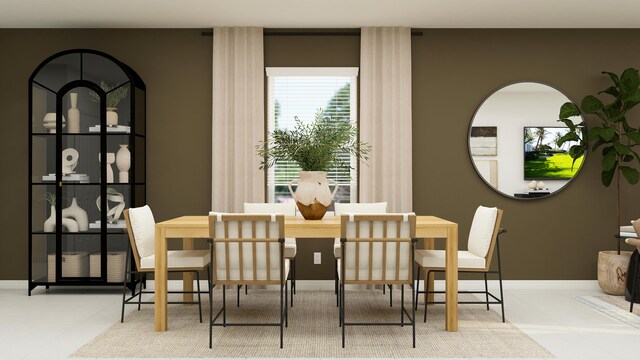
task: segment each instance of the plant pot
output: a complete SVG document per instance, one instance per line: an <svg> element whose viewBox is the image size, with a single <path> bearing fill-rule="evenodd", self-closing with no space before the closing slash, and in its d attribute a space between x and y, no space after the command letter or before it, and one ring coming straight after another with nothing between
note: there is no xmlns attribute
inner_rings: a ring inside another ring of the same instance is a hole
<svg viewBox="0 0 640 360"><path fill-rule="evenodd" d="M332 180L327 180L326 171L301 171L299 174L300 180L294 180L289 183L289 190L295 201L299 210L305 219L310 220L318 220L322 219L331 203L336 192L337 192L338 186L336 182ZM333 182L334 188L333 192L329 191L329 181ZM292 189L292 185L297 187L295 194Z"/></svg>
<svg viewBox="0 0 640 360"><path fill-rule="evenodd" d="M619 255L616 251L602 251L598 253L598 283L601 289L606 293L612 295L624 295L625 291L625 286L629 261L631 255L631 251L621 251Z"/></svg>
<svg viewBox="0 0 640 360"><path fill-rule="evenodd" d="M107 111L106 114L106 125L109 126L114 127L118 125L118 117L117 108L109 107L106 108Z"/></svg>

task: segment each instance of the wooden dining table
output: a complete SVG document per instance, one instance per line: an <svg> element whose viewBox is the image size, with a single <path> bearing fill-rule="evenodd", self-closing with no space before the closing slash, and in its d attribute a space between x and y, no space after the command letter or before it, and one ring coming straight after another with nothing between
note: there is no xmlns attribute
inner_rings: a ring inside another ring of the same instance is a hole
<svg viewBox="0 0 640 360"><path fill-rule="evenodd" d="M203 216L183 216L161 222L156 224L155 239L155 331L164 331L168 330L167 291L168 283L167 260L168 239L181 238L183 243L183 249L193 249L195 238L209 238L209 223L208 216ZM424 249L434 249L434 239L442 239L446 240L445 283L445 305L446 309L445 324L445 331L456 332L458 327L458 227L457 223L433 216L417 216L416 227L416 238L424 238ZM300 241L316 238L340 238L340 217L332 216L326 216L321 220L306 220L300 217L289 216L285 218L285 238L296 238ZM194 278L192 273L184 274L183 281L183 291L193 291L193 282ZM184 294L186 301L191 301L193 294ZM428 288L433 289L433 283ZM429 280L433 282L433 277Z"/></svg>

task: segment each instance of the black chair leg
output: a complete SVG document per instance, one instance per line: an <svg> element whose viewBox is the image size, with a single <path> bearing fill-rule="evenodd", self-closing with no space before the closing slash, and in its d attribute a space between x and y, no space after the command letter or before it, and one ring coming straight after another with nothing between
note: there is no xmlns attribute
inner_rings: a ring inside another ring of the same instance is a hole
<svg viewBox="0 0 640 360"><path fill-rule="evenodd" d="M285 327L288 327L288 282L285 278L285 299Z"/></svg>
<svg viewBox="0 0 640 360"><path fill-rule="evenodd" d="M202 314L201 295L200 280L198 271L195 271L196 278L196 282L198 295L199 317L200 323L203 323Z"/></svg>
<svg viewBox="0 0 640 360"><path fill-rule="evenodd" d="M226 285L223 285L223 292L222 290L223 296L223 327L226 327Z"/></svg>
<svg viewBox="0 0 640 360"><path fill-rule="evenodd" d="M404 325L404 284L402 284L401 287L401 305L400 309L401 319L401 327L405 326Z"/></svg>
<svg viewBox="0 0 640 360"><path fill-rule="evenodd" d="M413 304L413 305L417 310L418 303L419 289L419 285L421 268L418 265L417 270L416 280L415 293L415 300Z"/></svg>
<svg viewBox="0 0 640 360"><path fill-rule="evenodd" d="M140 290L138 294L138 311L142 310L141 309L141 298L143 289L143 285L141 280L140 285Z"/></svg>
<svg viewBox="0 0 640 360"><path fill-rule="evenodd" d="M283 337L284 317L285 317L284 312L285 310L283 306L284 306L283 296L283 285L281 282L280 291L280 347L282 350L283 346ZM285 299L287 297L285 296L284 296Z"/></svg>
<svg viewBox="0 0 640 360"><path fill-rule="evenodd" d="M130 271L130 255L131 251L130 244L127 249L127 251L125 263L125 277L123 283L122 309L121 312L121 323L123 323L124 319L125 302L126 298L127 284L127 277L131 278L133 280L135 279L133 275Z"/></svg>
<svg viewBox="0 0 640 360"><path fill-rule="evenodd" d="M424 314L424 321L426 324L427 316L428 297L429 291L429 281L431 273L430 269L429 271L426 272L425 281L425 286L424 284L425 290L424 301L425 305Z"/></svg>
<svg viewBox="0 0 640 360"><path fill-rule="evenodd" d="M634 303L636 296L636 291L638 279L640 279L640 259L636 264L636 271L635 278L633 282L630 305L630 312L633 312Z"/></svg>
<svg viewBox="0 0 640 360"><path fill-rule="evenodd" d="M502 280L501 263L500 250L499 239L499 235L496 240L496 252L497 256L498 272L499 279L500 295L500 301L502 316L502 320L503 324L505 321L504 302L503 287Z"/></svg>
<svg viewBox="0 0 640 360"><path fill-rule="evenodd" d="M211 350L212 346L213 311L213 288L211 279L213 274L213 248L212 243L209 244L210 254L210 260L209 265L207 271L208 280L209 308L209 347Z"/></svg>
<svg viewBox="0 0 640 360"><path fill-rule="evenodd" d="M241 306L240 305L240 290L242 286L243 285L237 285L237 307Z"/></svg>
<svg viewBox="0 0 640 360"><path fill-rule="evenodd" d="M295 259L292 259L291 263L292 268L290 273L291 283L291 289L290 300L291 306L292 308L294 304L295 284Z"/></svg>
<svg viewBox="0 0 640 360"><path fill-rule="evenodd" d="M392 299L393 293L393 289L392 285L388 285L390 290L390 307L394 306L393 305Z"/></svg>
<svg viewBox="0 0 640 360"><path fill-rule="evenodd" d="M486 301L486 306L488 312L490 310L489 303L489 297L487 275L486 271L484 274L485 293Z"/></svg>

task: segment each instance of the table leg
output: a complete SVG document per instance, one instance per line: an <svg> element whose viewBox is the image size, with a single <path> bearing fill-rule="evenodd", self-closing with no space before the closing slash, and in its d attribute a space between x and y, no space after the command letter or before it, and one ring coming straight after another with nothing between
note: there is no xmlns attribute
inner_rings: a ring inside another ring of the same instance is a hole
<svg viewBox="0 0 640 360"><path fill-rule="evenodd" d="M183 291L193 291L194 285L193 287L194 281L194 272L184 272L183 275ZM183 238L183 250L194 250L194 238ZM186 292L183 296L183 302L193 302L193 293L186 294Z"/></svg>
<svg viewBox="0 0 640 360"><path fill-rule="evenodd" d="M155 325L155 331L167 331L167 269L167 240L165 236L165 229L161 227L156 226L155 249L155 267L154 276L155 284L155 303L154 307Z"/></svg>
<svg viewBox="0 0 640 360"><path fill-rule="evenodd" d="M448 229L448 234L446 244L446 267L445 271L446 283L446 318L445 329L450 332L456 332L458 329L458 231L457 225Z"/></svg>
<svg viewBox="0 0 640 360"><path fill-rule="evenodd" d="M433 250L434 248L434 238L425 238L424 241L424 248L427 250ZM428 283L428 287L432 292L434 289L434 280L435 274L431 274L433 275L429 277ZM428 294L427 299L430 303L434 301L434 295L435 294L432 293ZM425 270L425 278L426 280L426 275L427 273Z"/></svg>

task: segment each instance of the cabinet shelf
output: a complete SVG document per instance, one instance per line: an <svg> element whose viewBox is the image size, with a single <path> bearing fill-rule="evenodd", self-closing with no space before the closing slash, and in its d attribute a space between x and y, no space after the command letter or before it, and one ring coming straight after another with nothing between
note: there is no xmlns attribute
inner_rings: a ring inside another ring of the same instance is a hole
<svg viewBox="0 0 640 360"><path fill-rule="evenodd" d="M30 215L28 239L29 243L29 293L38 286L73 285L123 285L106 279L122 279L109 264L115 253L121 254L129 250L129 242L125 228L112 226L107 223L107 216L114 216L110 210L143 206L146 202L146 138L142 133L146 127L146 86L140 77L128 66L109 55L95 50L78 49L64 51L47 58L35 71L29 79L29 181ZM118 127L106 127L114 117L112 113L106 112L108 94L104 90L103 83L123 89L117 107ZM107 183L107 179L119 180L119 167L114 163L108 166L106 159L112 160L115 152L121 168L129 165L128 174L129 183ZM66 125L57 133L50 133L48 129L55 128L57 118L50 113L62 114ZM69 232L76 227L69 219L81 224L88 219L89 231ZM54 227L55 219L61 216L65 208L63 226ZM55 176L63 170L75 172L74 176ZM134 277L126 284L130 287L141 279ZM131 257L130 266L136 267Z"/></svg>

